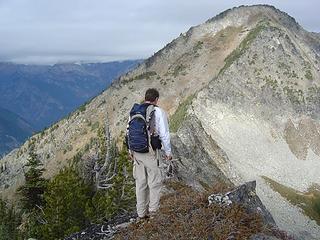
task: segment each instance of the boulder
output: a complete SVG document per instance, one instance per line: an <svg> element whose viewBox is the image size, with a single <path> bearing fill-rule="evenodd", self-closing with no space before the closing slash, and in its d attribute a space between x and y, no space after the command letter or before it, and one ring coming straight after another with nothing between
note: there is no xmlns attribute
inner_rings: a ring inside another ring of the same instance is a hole
<svg viewBox="0 0 320 240"><path fill-rule="evenodd" d="M263 204L259 198L256 193L256 181L251 181L239 186L233 190L229 192L225 193L213 194L208 197L209 204L218 204L222 206L228 206L232 204L239 204L246 209L248 213L256 213L260 214L262 218L264 223L269 225L276 226L276 224L272 216Z"/></svg>

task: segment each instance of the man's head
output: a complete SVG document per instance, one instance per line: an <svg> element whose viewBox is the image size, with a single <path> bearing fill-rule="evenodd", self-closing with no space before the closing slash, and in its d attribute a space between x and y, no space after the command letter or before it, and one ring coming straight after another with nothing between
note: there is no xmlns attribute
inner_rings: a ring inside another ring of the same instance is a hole
<svg viewBox="0 0 320 240"><path fill-rule="evenodd" d="M145 94L145 101L148 102L155 104L157 104L157 102L159 98L159 93L156 89L152 88L151 88L147 90Z"/></svg>

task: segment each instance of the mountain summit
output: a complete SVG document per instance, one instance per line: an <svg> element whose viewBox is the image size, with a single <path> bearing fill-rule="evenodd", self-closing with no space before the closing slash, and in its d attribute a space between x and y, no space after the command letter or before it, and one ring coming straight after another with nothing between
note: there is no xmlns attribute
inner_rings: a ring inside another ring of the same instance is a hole
<svg viewBox="0 0 320 240"><path fill-rule="evenodd" d="M160 103L171 115L170 120L174 154L179 160L179 177L189 184L199 188L205 185L215 184L218 180L238 184L251 180L257 180L257 193L271 213L279 227L293 234L299 239L316 239L320 236L319 217L311 204L310 208L302 199L306 199L307 203L312 202L317 192L303 193L320 184L319 172L320 166L320 68L320 38L318 34L307 32L289 15L271 6L257 5L239 7L228 10L200 25L191 28L130 72L122 76L100 95L68 118L62 120L44 132L33 136L36 143L35 148L43 161L47 177L52 176L71 159L76 156L84 162L92 160L97 151L96 139L99 127L103 126L107 115L113 138L121 140L124 132L129 110L134 102L140 102L146 88L155 87L161 92ZM0 174L1 194L11 198L14 189L21 184L23 178L22 165L26 163L27 142L18 150L13 151L1 160L4 171Z"/></svg>

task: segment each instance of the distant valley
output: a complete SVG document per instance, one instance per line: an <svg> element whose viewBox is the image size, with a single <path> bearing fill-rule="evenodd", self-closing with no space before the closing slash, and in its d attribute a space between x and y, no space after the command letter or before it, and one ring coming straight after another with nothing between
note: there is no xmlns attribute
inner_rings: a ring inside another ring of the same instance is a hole
<svg viewBox="0 0 320 240"><path fill-rule="evenodd" d="M18 147L26 138L32 134L32 128L30 124L25 120L19 116L14 113L2 108L0 108L0 156L4 153L9 151L11 149Z"/></svg>
<svg viewBox="0 0 320 240"><path fill-rule="evenodd" d="M51 66L45 65L28 65L8 63L0 63L0 156L19 146L29 136L34 132L39 131L62 118L87 101L109 87L112 81L124 73L137 66L140 60L129 60L128 61L101 63L73 64L56 64Z"/></svg>

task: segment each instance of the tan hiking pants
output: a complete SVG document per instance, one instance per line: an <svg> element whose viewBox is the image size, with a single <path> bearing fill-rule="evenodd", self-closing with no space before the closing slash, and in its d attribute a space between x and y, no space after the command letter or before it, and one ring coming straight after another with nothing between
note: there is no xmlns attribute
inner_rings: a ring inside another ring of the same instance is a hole
<svg viewBox="0 0 320 240"><path fill-rule="evenodd" d="M148 153L140 153L134 152L133 154L134 158L133 175L134 179L135 177L136 187L137 213L139 217L144 217L147 213L147 209L150 212L154 212L158 210L160 205L159 203L160 199L160 193L162 188L162 184L163 178L162 173L159 167L158 161L154 152L152 150Z"/></svg>

